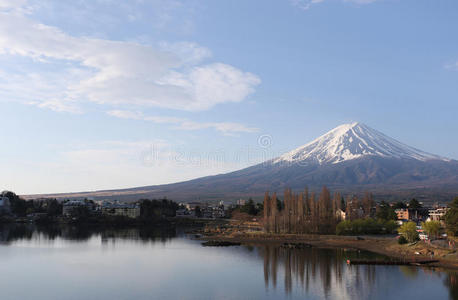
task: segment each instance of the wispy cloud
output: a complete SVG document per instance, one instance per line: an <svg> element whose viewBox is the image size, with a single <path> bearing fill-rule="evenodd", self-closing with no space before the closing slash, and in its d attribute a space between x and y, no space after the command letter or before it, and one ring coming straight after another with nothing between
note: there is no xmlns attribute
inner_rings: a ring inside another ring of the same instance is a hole
<svg viewBox="0 0 458 300"><path fill-rule="evenodd" d="M73 36L64 32L58 28L35 21L20 9L26 7L26 1L19 2L0 0L0 56L22 57L31 59L23 68L30 68L22 74L17 74L16 86L20 81L28 85L27 73L34 71L47 85L55 88L42 88L41 83L35 84L37 93L27 102L34 103L40 106L62 111L70 102L74 105L88 101L111 106L126 104L141 107L153 106L180 110L195 111L207 110L218 104L243 101L246 97L255 91L255 87L260 84L260 80L256 75L241 70L233 66L219 62L203 63L203 59L207 59L212 55L209 50L195 43L190 42L168 43L158 43L157 47L131 42ZM6 78L1 84L8 91L15 93L9 88L12 79ZM53 66L52 71L46 73L40 70L44 64ZM67 73L68 69L72 69L73 73ZM33 95L33 90L27 89Z"/></svg>
<svg viewBox="0 0 458 300"><path fill-rule="evenodd" d="M452 63L448 63L444 65L444 68L447 69L454 70L458 70L458 62L454 62Z"/></svg>
<svg viewBox="0 0 458 300"><path fill-rule="evenodd" d="M327 1L325 0L290 0L291 4L301 9L306 10L310 8L314 5L320 3ZM346 2L360 4L367 4L372 3L380 0L342 0L340 1Z"/></svg>
<svg viewBox="0 0 458 300"><path fill-rule="evenodd" d="M189 120L189 119L172 117L160 116L147 116L140 112L127 111L123 110L113 110L107 112L109 115L120 118L127 119L140 120L147 121L159 124L169 124L174 125L174 129L187 130L192 130L213 129L226 135L233 135L237 133L248 133L259 132L258 128L248 127L242 124L230 122L197 122Z"/></svg>
<svg viewBox="0 0 458 300"><path fill-rule="evenodd" d="M301 9L306 10L310 8L313 4L321 3L322 2L326 0L291 0L291 3L295 6Z"/></svg>

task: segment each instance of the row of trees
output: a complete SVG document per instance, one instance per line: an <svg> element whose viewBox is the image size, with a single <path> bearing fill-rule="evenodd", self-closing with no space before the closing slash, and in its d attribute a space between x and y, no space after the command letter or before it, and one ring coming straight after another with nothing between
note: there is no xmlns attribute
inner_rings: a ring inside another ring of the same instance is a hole
<svg viewBox="0 0 458 300"><path fill-rule="evenodd" d="M303 193L295 194L289 189L285 190L283 203L278 206L278 200L275 193L271 196L266 192L263 205L264 209L264 227L267 232L280 233L335 233L336 226L343 218L344 210L346 219L353 220L372 216L375 212L374 209L374 202L371 194L366 193L362 201L353 195L346 202L339 193L335 193L332 198L330 192L325 186L318 197L314 192L310 193L306 188Z"/></svg>
<svg viewBox="0 0 458 300"><path fill-rule="evenodd" d="M394 233L398 226L394 220L390 220L367 218L363 218L365 219L347 220L343 221L338 224L336 228L336 235L347 235L370 234L380 234L384 233L388 234L390 233Z"/></svg>
<svg viewBox="0 0 458 300"><path fill-rule="evenodd" d="M27 201L21 198L13 192L9 191L4 191L1 195L8 198L10 202L11 213L19 217L23 217L29 214L36 213L45 213L50 216L57 216L62 214L62 203L54 199L45 199L41 200Z"/></svg>
<svg viewBox="0 0 458 300"><path fill-rule="evenodd" d="M63 202L55 199L31 200L26 200L21 198L13 192L9 191L1 192L1 196L6 197L9 199L11 210L11 214L18 217L24 217L30 214L38 213L47 214L40 217L40 221L53 221L57 216L61 216L63 211ZM140 221L157 221L169 217L174 217L179 204L175 202L164 198L165 199L152 199L154 200L144 199L140 199ZM83 222L111 222L111 219L122 219L122 217L110 218L104 218L95 212L87 206L80 206L74 208L72 212L73 219ZM94 202L90 200L85 200L94 206ZM108 221L104 219L109 219Z"/></svg>

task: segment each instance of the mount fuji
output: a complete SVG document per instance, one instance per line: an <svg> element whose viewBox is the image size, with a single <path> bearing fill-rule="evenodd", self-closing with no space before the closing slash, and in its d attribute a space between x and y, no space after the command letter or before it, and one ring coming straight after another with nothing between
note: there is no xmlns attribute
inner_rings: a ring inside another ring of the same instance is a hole
<svg viewBox="0 0 458 300"><path fill-rule="evenodd" d="M80 193L79 196L102 198L112 197L127 200L136 200L140 198L166 197L179 201L194 201L231 200L250 197L260 200L265 191L275 191L280 193L287 187L297 190L307 187L317 191L324 185L338 192L357 194L366 191L372 192L376 198L388 200L407 199L414 196L423 201L447 201L458 194L458 161L427 153L409 146L389 137L378 131L360 123L352 123L339 126L311 142L292 151L270 160L238 171L171 184L120 190Z"/></svg>
<svg viewBox="0 0 458 300"><path fill-rule="evenodd" d="M339 126L322 136L307 144L281 156L273 161L273 164L288 163L316 163L320 165L327 164L335 164L355 159L372 156L377 157L403 159L413 159L423 161L439 160L442 161L451 161L442 157L424 152L401 143L361 123L352 123Z"/></svg>

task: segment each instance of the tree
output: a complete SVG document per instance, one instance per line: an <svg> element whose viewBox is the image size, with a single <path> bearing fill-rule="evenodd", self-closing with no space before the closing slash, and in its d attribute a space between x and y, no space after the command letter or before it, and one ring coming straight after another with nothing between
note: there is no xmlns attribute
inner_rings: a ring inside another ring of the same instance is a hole
<svg viewBox="0 0 458 300"><path fill-rule="evenodd" d="M257 214L257 210L253 200L254 199L250 198L247 203L244 204L240 209L241 212L246 213L251 215L255 215Z"/></svg>
<svg viewBox="0 0 458 300"><path fill-rule="evenodd" d="M58 216L62 215L62 211L63 205L55 199L50 199L47 204L47 208L46 213L47 211L48 216Z"/></svg>
<svg viewBox="0 0 458 300"><path fill-rule="evenodd" d="M341 202L340 206L341 210L346 211L346 202L344 197L342 195L341 197Z"/></svg>
<svg viewBox="0 0 458 300"><path fill-rule="evenodd" d="M423 222L421 223L422 227L430 237L432 236L437 238L440 232L441 225L439 221L431 221L427 222Z"/></svg>
<svg viewBox="0 0 458 300"><path fill-rule="evenodd" d="M165 217L174 217L179 206L178 204L171 200L163 199L155 199L151 200L147 199L140 199L140 215L141 219L146 220L157 220L161 219Z"/></svg>
<svg viewBox="0 0 458 300"><path fill-rule="evenodd" d="M446 213L445 217L445 221L446 227L448 232L456 236L458 235L458 197L455 197L453 201L449 206L450 208L448 212Z"/></svg>
<svg viewBox="0 0 458 300"><path fill-rule="evenodd" d="M78 207L74 207L71 211L71 216L77 219L82 220L86 220L90 217L91 213L89 208L85 206L76 206Z"/></svg>
<svg viewBox="0 0 458 300"><path fill-rule="evenodd" d="M18 216L25 216L27 213L28 203L13 192L9 191L4 191L3 193L2 191L2 196L6 197L9 199L12 213Z"/></svg>
<svg viewBox="0 0 458 300"><path fill-rule="evenodd" d="M195 209L195 213L196 217L202 217L202 212L200 206L196 206Z"/></svg>
<svg viewBox="0 0 458 300"><path fill-rule="evenodd" d="M371 217L371 212L374 202L372 198L373 198L371 193L366 192L363 199L362 204L365 218L366 217Z"/></svg>
<svg viewBox="0 0 458 300"><path fill-rule="evenodd" d="M393 208L388 205L389 204L384 201L383 201L377 206L376 218L384 220L396 220L397 218L397 216Z"/></svg>
<svg viewBox="0 0 458 300"><path fill-rule="evenodd" d="M385 221L380 219L375 221L373 218L366 218L364 219L357 219L352 221L350 220L346 220L339 223L336 228L336 234L339 235L365 234L374 234L393 233L396 228L397 228L397 224L392 220Z"/></svg>
<svg viewBox="0 0 458 300"><path fill-rule="evenodd" d="M403 201L399 201L395 203L393 207L395 209L403 209L407 208L407 207L406 203L402 202Z"/></svg>
<svg viewBox="0 0 458 300"><path fill-rule="evenodd" d="M274 199L276 199L277 210L279 211L283 210L284 206L284 204L278 197L274 197Z"/></svg>
<svg viewBox="0 0 458 300"><path fill-rule="evenodd" d="M414 197L411 201L410 199L409 206L407 206L411 209L417 209L422 208L422 206Z"/></svg>
<svg viewBox="0 0 458 300"><path fill-rule="evenodd" d="M410 242L414 242L418 240L419 238L418 232L416 230L416 223L412 222L406 222L408 223L404 223L398 230L399 233L403 236Z"/></svg>

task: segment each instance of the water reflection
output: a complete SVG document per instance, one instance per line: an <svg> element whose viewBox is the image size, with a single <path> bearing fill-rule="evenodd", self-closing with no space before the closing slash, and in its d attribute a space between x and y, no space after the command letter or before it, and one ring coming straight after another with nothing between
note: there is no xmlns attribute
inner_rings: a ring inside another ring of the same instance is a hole
<svg viewBox="0 0 458 300"><path fill-rule="evenodd" d="M38 298L32 290L18 288L14 283L44 285L50 281L55 281L56 295L65 293L76 296L68 299L270 299L444 299L458 299L458 274L453 272L406 266L382 266L346 265L346 259L382 259L381 255L342 249L330 249L308 248L303 249L287 248L272 245L223 247L202 247L200 242L185 238L185 229L172 227L124 228L100 228L65 226L38 227L28 224L0 226L0 265L3 271L0 275L0 287L2 299L62 299L53 295L53 290L40 289Z"/></svg>
<svg viewBox="0 0 458 300"><path fill-rule="evenodd" d="M454 272L447 272L446 279L445 277L444 283L446 287L448 287L450 295L450 299L458 299L458 273Z"/></svg>
<svg viewBox="0 0 458 300"><path fill-rule="evenodd" d="M87 241L95 237L100 237L102 242L105 243L121 239L133 241L148 242L156 242L154 241L166 242L175 237L184 233L182 229L178 229L174 227L158 227L124 228L95 228L87 226L68 226L64 225L48 226L38 226L31 224L7 224L0 227L0 243L5 244L10 244L14 242L23 240L26 241L38 240L45 241L53 241L59 238L65 240L79 242Z"/></svg>
<svg viewBox="0 0 458 300"><path fill-rule="evenodd" d="M421 271L423 276L439 278L445 277L444 284L449 290L450 299L458 299L458 274L453 272L443 272L429 268L421 268L409 266L346 265L346 259L389 259L383 256L372 253L341 249L322 249L316 248L294 249L268 245L263 245L259 250L264 266L264 280L266 288L276 289L282 279L285 294L291 294L294 287L302 289L304 293L317 295L321 298L332 299L336 298L349 299L370 299L379 296L377 281L377 274L380 278L378 284L386 284L390 281L396 283L396 277L403 280L416 280ZM425 280L422 276L418 281Z"/></svg>

